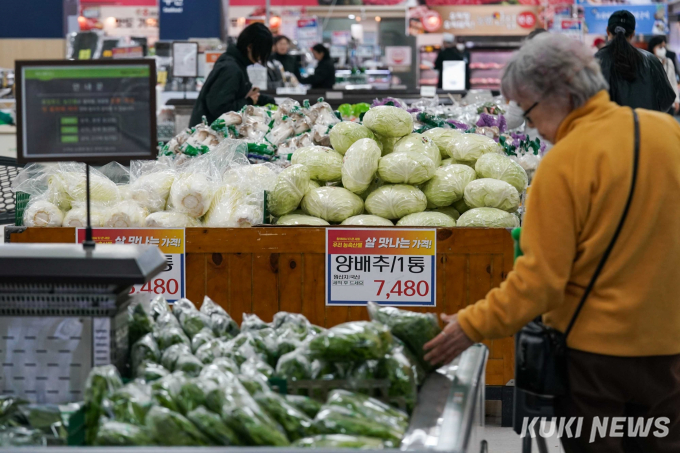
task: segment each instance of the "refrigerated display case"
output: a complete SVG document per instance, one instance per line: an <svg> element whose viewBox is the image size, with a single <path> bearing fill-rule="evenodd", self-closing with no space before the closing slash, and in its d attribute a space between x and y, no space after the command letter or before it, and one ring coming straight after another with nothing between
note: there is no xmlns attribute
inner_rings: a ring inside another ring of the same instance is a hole
<svg viewBox="0 0 680 453"><path fill-rule="evenodd" d="M469 49L470 55L470 62L469 67L470 81L470 89L480 89L499 90L502 73L506 64L511 57L513 53L519 47L519 43L516 47L501 47L503 48L488 46L476 46Z"/></svg>
<svg viewBox="0 0 680 453"><path fill-rule="evenodd" d="M442 46L437 46L428 45L420 47L418 53L419 69L420 73L419 78L419 86L437 86L438 82L439 74L434 68L434 65Z"/></svg>

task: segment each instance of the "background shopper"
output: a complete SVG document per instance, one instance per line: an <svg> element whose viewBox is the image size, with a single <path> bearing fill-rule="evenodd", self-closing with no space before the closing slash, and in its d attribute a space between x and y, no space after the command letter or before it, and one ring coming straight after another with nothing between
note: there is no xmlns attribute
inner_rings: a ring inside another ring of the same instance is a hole
<svg viewBox="0 0 680 453"><path fill-rule="evenodd" d="M300 66L298 61L294 56L289 54L290 44L290 39L282 34L274 38L274 50L272 54L272 58L280 62L286 72L292 73L298 80L301 78L300 71Z"/></svg>
<svg viewBox="0 0 680 453"><path fill-rule="evenodd" d="M676 95L669 83L663 67L657 58L648 52L634 47L630 42L633 38L636 24L634 16L629 11L621 10L610 15L607 30L609 43L594 55L600 60L603 75L609 86L610 98L619 105L667 112L675 101Z"/></svg>
<svg viewBox="0 0 680 453"><path fill-rule="evenodd" d="M648 43L648 50L658 58L662 64L666 73L670 84L675 93L676 97L674 104L669 113L677 114L680 106L680 98L678 95L678 86L675 67L672 60L669 56L667 50L666 36L653 36Z"/></svg>
<svg viewBox="0 0 680 453"><path fill-rule="evenodd" d="M253 86L249 79L247 67L252 64L259 63L266 67L273 44L272 34L267 27L259 23L254 23L245 28L238 38L236 45L230 44L225 53L220 56L205 82L195 104L190 121L191 126L200 124L204 115L210 124L221 114L232 111L239 111L244 105L265 105L269 103L274 103L274 98L260 93L259 89Z"/></svg>
<svg viewBox="0 0 680 453"><path fill-rule="evenodd" d="M446 33L443 36L443 47L440 51L434 63L434 69L438 71L439 75L437 88L443 88L443 67L444 61L464 61L465 59L463 53L456 47L455 38L452 34Z"/></svg>
<svg viewBox="0 0 680 453"><path fill-rule="evenodd" d="M606 82L589 49L577 41L546 33L526 42L507 64L502 79L503 96L516 101L525 112L525 118L556 146L545 155L535 175L528 198L521 239L524 256L518 259L503 285L489 292L486 298L452 316L442 315L447 324L443 333L427 345L427 359L435 363L448 362L474 342L511 336L540 314L545 324L563 332L615 232L627 200L632 180L634 131L632 110L610 101ZM640 124L640 157L636 186L629 214L616 244L568 339L568 395L556 401L557 416L586 417L584 425L590 428L592 417L669 417L669 436L632 439L607 436L589 444L589 431L577 439L561 439L567 453L680 452L680 340L680 269L675 264L680 253L680 197L676 196L680 174L680 125L669 115L638 108Z"/></svg>
<svg viewBox="0 0 680 453"><path fill-rule="evenodd" d="M313 75L301 79L300 83L311 85L312 89L317 89L321 88L326 89L332 89L335 82L335 69L333 61L330 56L329 50L323 44L317 44L312 47L312 52L315 58L318 62Z"/></svg>

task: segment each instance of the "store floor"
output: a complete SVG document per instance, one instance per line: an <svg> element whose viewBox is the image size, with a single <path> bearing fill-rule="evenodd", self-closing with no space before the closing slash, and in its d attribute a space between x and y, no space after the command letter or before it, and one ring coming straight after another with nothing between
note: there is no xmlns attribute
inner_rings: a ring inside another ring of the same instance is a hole
<svg viewBox="0 0 680 453"><path fill-rule="evenodd" d="M487 401L486 408L485 426L480 429L479 438L487 441L488 445L488 453L522 453L522 438L514 432L513 428L505 427L501 427L500 406L500 402L494 401ZM559 440L556 436L547 440L548 453L564 453ZM532 453L538 452L538 447L534 439L532 443ZM468 448L468 451L476 453L478 450L474 448Z"/></svg>

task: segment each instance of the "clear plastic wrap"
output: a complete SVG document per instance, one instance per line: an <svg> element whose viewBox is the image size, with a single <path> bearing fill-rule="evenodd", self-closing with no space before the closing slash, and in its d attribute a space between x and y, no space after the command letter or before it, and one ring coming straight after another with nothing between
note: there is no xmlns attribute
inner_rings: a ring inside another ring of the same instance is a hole
<svg viewBox="0 0 680 453"><path fill-rule="evenodd" d="M375 133L375 139L381 149L382 155L383 157L390 154L394 151L394 147L396 143L401 137L385 137Z"/></svg>
<svg viewBox="0 0 680 453"><path fill-rule="evenodd" d="M385 423L381 423L368 417L360 415L353 411L342 406L336 405L326 405L316 416L314 422L314 426L319 433L326 434L340 434L371 437L385 440L398 444L401 440L406 430L400 426Z"/></svg>
<svg viewBox="0 0 680 453"><path fill-rule="evenodd" d="M99 446L149 446L154 444L149 432L145 426L137 426L133 424L110 420L106 420L100 426L93 444Z"/></svg>
<svg viewBox="0 0 680 453"><path fill-rule="evenodd" d="M120 202L106 210L104 214L104 221L103 223L105 227L125 228L136 227L141 227L145 225L145 220L148 215L148 211L140 206L134 201L130 200L126 200Z"/></svg>
<svg viewBox="0 0 680 453"><path fill-rule="evenodd" d="M374 215L359 215L348 218L341 223L341 225L352 225L375 226L395 226L390 220Z"/></svg>
<svg viewBox="0 0 680 453"><path fill-rule="evenodd" d="M404 352L405 347L401 345L393 345L388 354L385 358L379 361L376 376L379 379L386 379L391 383L388 392L389 398L403 398L408 413L412 412L416 405L418 393L417 388L417 374L415 365Z"/></svg>
<svg viewBox="0 0 680 453"><path fill-rule="evenodd" d="M342 121L338 119L330 105L326 102L320 101L313 105L310 109L310 116L313 120L316 125L320 125L327 126L334 125Z"/></svg>
<svg viewBox="0 0 680 453"><path fill-rule="evenodd" d="M187 418L205 435L211 440L213 444L225 446L234 445L232 446L241 445L241 441L233 430L223 423L219 415L210 411L203 407L198 407L187 414Z"/></svg>
<svg viewBox="0 0 680 453"><path fill-rule="evenodd" d="M196 377L199 375L203 367L203 364L198 358L191 354L181 354L175 363L174 371L179 371L184 372L187 376Z"/></svg>
<svg viewBox="0 0 680 453"><path fill-rule="evenodd" d="M238 227L238 210L245 201L245 196L237 187L230 185L223 185L216 190L210 208L204 218L204 225L210 227Z"/></svg>
<svg viewBox="0 0 680 453"><path fill-rule="evenodd" d="M433 177L423 185L422 190L428 201L429 208L450 206L454 202L463 198L466 186L471 182L476 179L477 175L473 169L465 165L454 164L445 167L441 167L436 170Z"/></svg>
<svg viewBox="0 0 680 453"><path fill-rule="evenodd" d="M177 326L169 326L168 328L161 329L157 337L157 341L160 349L163 350L167 349L171 346L177 344L184 344L190 346L191 342L184 332L181 327Z"/></svg>
<svg viewBox="0 0 680 453"><path fill-rule="evenodd" d="M279 217L287 214L297 209L304 195L308 192L310 183L309 171L305 165L295 164L285 169L276 177L273 188L269 194L269 209L272 215Z"/></svg>
<svg viewBox="0 0 680 453"><path fill-rule="evenodd" d="M342 177L342 172L343 156L336 151L330 148L318 146L313 146L309 147L299 148L293 153L291 160L292 165L301 164L308 168L310 179L322 181L340 181Z"/></svg>
<svg viewBox="0 0 680 453"><path fill-rule="evenodd" d="M159 364L152 362L142 362L136 369L135 377L143 379L147 382L155 381L161 379L166 376L170 373L166 368Z"/></svg>
<svg viewBox="0 0 680 453"><path fill-rule="evenodd" d="M482 156L478 159L475 165L475 169L478 177L483 178L490 178L504 181L510 184L520 193L527 189L528 181L528 177L526 172L522 166L508 157L500 154L490 153Z"/></svg>
<svg viewBox="0 0 680 453"><path fill-rule="evenodd" d="M362 138L353 143L345 153L342 169L342 183L344 187L354 193L358 194L367 190L372 182L378 169L378 164L381 157L381 152L376 142L370 138Z"/></svg>
<svg viewBox="0 0 680 453"><path fill-rule="evenodd" d="M295 441L314 433L312 425L314 421L305 414L294 406L288 403L284 397L274 392L266 392L255 395L255 400L271 418L281 425L290 440Z"/></svg>
<svg viewBox="0 0 680 453"><path fill-rule="evenodd" d="M383 440L381 439L370 437L339 434L330 434L326 435L317 435L312 437L308 437L298 440L294 445L295 447L317 449L342 449L365 450L381 450L386 448Z"/></svg>
<svg viewBox="0 0 680 453"><path fill-rule="evenodd" d="M383 357L390 347L392 337L389 330L381 324L365 321L359 321L340 324L313 338L309 344L309 350L313 357L324 360L349 362L379 359Z"/></svg>
<svg viewBox="0 0 680 453"><path fill-rule="evenodd" d="M96 367L91 370L86 381L85 386L84 400L86 404L85 421L86 430L85 439L87 444L92 444L96 436L100 417L103 412L103 401L116 390L122 387L123 385L120 375L116 367L112 365L107 365Z"/></svg>
<svg viewBox="0 0 680 453"><path fill-rule="evenodd" d="M172 203L172 208L177 211L188 215L195 218L202 217L209 210L214 194L214 185L207 176L197 172L181 173L173 183L170 192L170 199Z"/></svg>
<svg viewBox="0 0 680 453"><path fill-rule="evenodd" d="M154 403L160 406L176 412L180 411L179 407L176 401L182 386L187 379L186 375L182 372L175 372L155 381L151 385L151 392Z"/></svg>
<svg viewBox="0 0 680 453"><path fill-rule="evenodd" d="M142 380L137 379L118 389L114 392L105 400L103 404L105 411L109 416L117 421L139 425L143 425L145 417L152 405L151 391L151 387Z"/></svg>
<svg viewBox="0 0 680 453"><path fill-rule="evenodd" d="M209 316L194 308L185 310L177 315L181 326L184 331L190 339L194 337L198 333L205 328L210 329L211 327L211 320Z"/></svg>
<svg viewBox="0 0 680 453"><path fill-rule="evenodd" d="M200 311L210 317L211 325L214 334L218 337L234 337L240 333L240 329L238 325L224 309L207 296L205 296Z"/></svg>
<svg viewBox="0 0 680 453"><path fill-rule="evenodd" d="M162 353L160 362L163 367L171 371L174 371L175 365L179 357L186 354L191 354L191 348L189 344L183 342L179 342L169 346L165 349L161 348Z"/></svg>
<svg viewBox="0 0 680 453"><path fill-rule="evenodd" d="M210 341L215 339L215 335L210 327L205 327L200 330L197 334L192 337L191 342L191 349L194 354L196 354L199 348ZM203 360L202 361L203 363L207 363Z"/></svg>
<svg viewBox="0 0 680 453"><path fill-rule="evenodd" d="M469 210L461 215L457 222L457 226L462 227L475 227L498 228L515 228L520 226L519 218L515 215L499 209L486 207L481 207Z"/></svg>
<svg viewBox="0 0 680 453"><path fill-rule="evenodd" d="M341 222L348 218L362 213L364 208L364 202L360 197L346 189L339 187L321 187L307 193L303 199L301 205L302 209L305 213L325 220L329 222Z"/></svg>
<svg viewBox="0 0 680 453"><path fill-rule="evenodd" d="M433 177L437 168L434 162L427 156L421 153L412 151L398 153L394 152L380 159L378 169L379 176L384 182L399 184L412 184L416 185L424 183Z"/></svg>
<svg viewBox="0 0 680 453"><path fill-rule="evenodd" d="M456 129L436 127L422 133L422 135L428 137L436 144L440 151L441 159L451 158L453 152L453 148L462 133Z"/></svg>
<svg viewBox="0 0 680 453"><path fill-rule="evenodd" d="M357 141L363 138L375 139L375 135L366 127L354 122L344 121L337 124L331 129L330 135L331 147L342 155Z"/></svg>
<svg viewBox="0 0 680 453"><path fill-rule="evenodd" d="M43 198L32 198L29 203L24 212L23 219L23 224L28 227L58 227L62 226L64 218L63 212L54 204Z"/></svg>
<svg viewBox="0 0 680 453"><path fill-rule="evenodd" d="M273 190L275 180L281 168L268 162L264 164L248 165L230 168L223 176L223 183L237 187L244 195L259 194L266 190L269 191Z"/></svg>
<svg viewBox="0 0 680 453"><path fill-rule="evenodd" d="M319 402L309 397L300 395L285 395L286 401L304 413L310 418L314 418L322 408L322 404Z"/></svg>
<svg viewBox="0 0 680 453"><path fill-rule="evenodd" d="M421 212L425 210L427 206L427 200L423 192L411 185L384 185L373 192L367 197L365 205L366 211L372 214L388 219L398 219L412 213Z"/></svg>
<svg viewBox="0 0 680 453"><path fill-rule="evenodd" d="M409 424L409 418L406 413L390 406L374 398L345 390L334 390L328 395L327 406L335 406L342 407L351 411L358 415L382 424L395 427L405 431Z"/></svg>
<svg viewBox="0 0 680 453"><path fill-rule="evenodd" d="M74 204L72 209L65 213L63 220L62 226L67 227L87 227L87 211L86 207L80 203ZM91 204L90 210L91 224L92 227L101 227L104 223L104 216L106 211L105 207L99 204Z"/></svg>
<svg viewBox="0 0 680 453"><path fill-rule="evenodd" d="M200 227L201 223L198 219L179 212L169 212L166 211L162 212L156 212L149 215L145 218L144 226L148 227L165 228L175 228L196 227Z"/></svg>
<svg viewBox="0 0 680 453"><path fill-rule="evenodd" d="M300 348L296 350L283 355L279 360L276 367L275 375L282 379L294 381L301 380L307 380L312 378L312 366L305 349Z"/></svg>
<svg viewBox="0 0 680 453"><path fill-rule="evenodd" d="M412 226L435 227L455 227L456 223L453 218L443 213L426 211L426 212L415 213L405 216L398 221L396 225L399 226Z"/></svg>
<svg viewBox="0 0 680 453"><path fill-rule="evenodd" d="M218 132L225 132L229 126L236 126L241 124L243 119L240 113L234 112L228 112L219 116L216 120L211 123L210 128Z"/></svg>
<svg viewBox="0 0 680 453"><path fill-rule="evenodd" d="M405 110L397 107L389 106L378 106L370 109L363 117L363 125L369 129L374 133L386 137L401 137L410 134L413 130L413 117Z"/></svg>
<svg viewBox="0 0 680 453"><path fill-rule="evenodd" d="M464 199L466 204L472 208L487 207L500 209L509 212L514 212L519 208L520 202L519 192L511 185L507 182L489 178L484 178L470 182L466 187L464 193Z"/></svg>
<svg viewBox="0 0 680 453"><path fill-rule="evenodd" d="M265 381L272 377L274 374L274 369L267 363L262 360L258 357L251 357L242 364L240 368L241 374L247 376L256 377L260 377L264 375Z"/></svg>
<svg viewBox="0 0 680 453"><path fill-rule="evenodd" d="M60 180L61 186L66 193L73 201L86 202L86 177L84 164L69 162L57 163L53 177ZM120 201L120 196L117 185L96 169L90 167L90 198L92 202L113 203Z"/></svg>
<svg viewBox="0 0 680 453"><path fill-rule="evenodd" d="M489 153L500 153L502 148L492 139L482 135L471 133L466 133L456 137L452 141L453 145L450 156L457 161L473 164L483 155Z"/></svg>
<svg viewBox="0 0 680 453"><path fill-rule="evenodd" d="M132 345L130 354L133 373L137 376L137 368L144 362L160 363L161 357L161 353L157 343L152 334L147 334L139 339Z"/></svg>
<svg viewBox="0 0 680 453"><path fill-rule="evenodd" d="M393 153L417 152L430 158L436 167L440 166L441 160L441 154L438 147L430 138L420 134L414 133L402 138L395 143Z"/></svg>
<svg viewBox="0 0 680 453"><path fill-rule="evenodd" d="M192 423L182 415L160 406L156 406L151 409L147 415L146 425L149 429L155 442L160 445L173 446L207 446L211 444L210 440Z"/></svg>
<svg viewBox="0 0 680 453"><path fill-rule="evenodd" d="M320 226L326 226L331 225L326 221L319 218L307 215L297 214L289 214L281 217L277 220L277 225L284 225L293 226L297 225Z"/></svg>
<svg viewBox="0 0 680 453"><path fill-rule="evenodd" d="M165 210L171 187L176 177L176 173L172 167L164 160L159 161L131 161L131 183L129 187L129 197L151 213L157 212Z"/></svg>
<svg viewBox="0 0 680 453"><path fill-rule="evenodd" d="M274 126L269 133L266 134L265 138L268 142L277 147L288 139L296 134L295 129L296 124L291 118L287 118ZM300 132L304 132L309 129L307 129Z"/></svg>

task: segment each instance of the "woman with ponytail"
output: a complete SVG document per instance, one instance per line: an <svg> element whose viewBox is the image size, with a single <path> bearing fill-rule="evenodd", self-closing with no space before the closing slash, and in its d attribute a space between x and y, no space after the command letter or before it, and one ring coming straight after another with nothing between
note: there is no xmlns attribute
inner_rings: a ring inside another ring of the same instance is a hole
<svg viewBox="0 0 680 453"><path fill-rule="evenodd" d="M621 10L610 15L607 30L609 43L596 53L596 57L600 62L603 74L609 85L610 98L620 105L635 108L642 108L666 112L673 105L676 96L668 81L665 71L658 58L650 53L635 47L630 43L633 37L635 29L635 18L629 11Z"/></svg>

